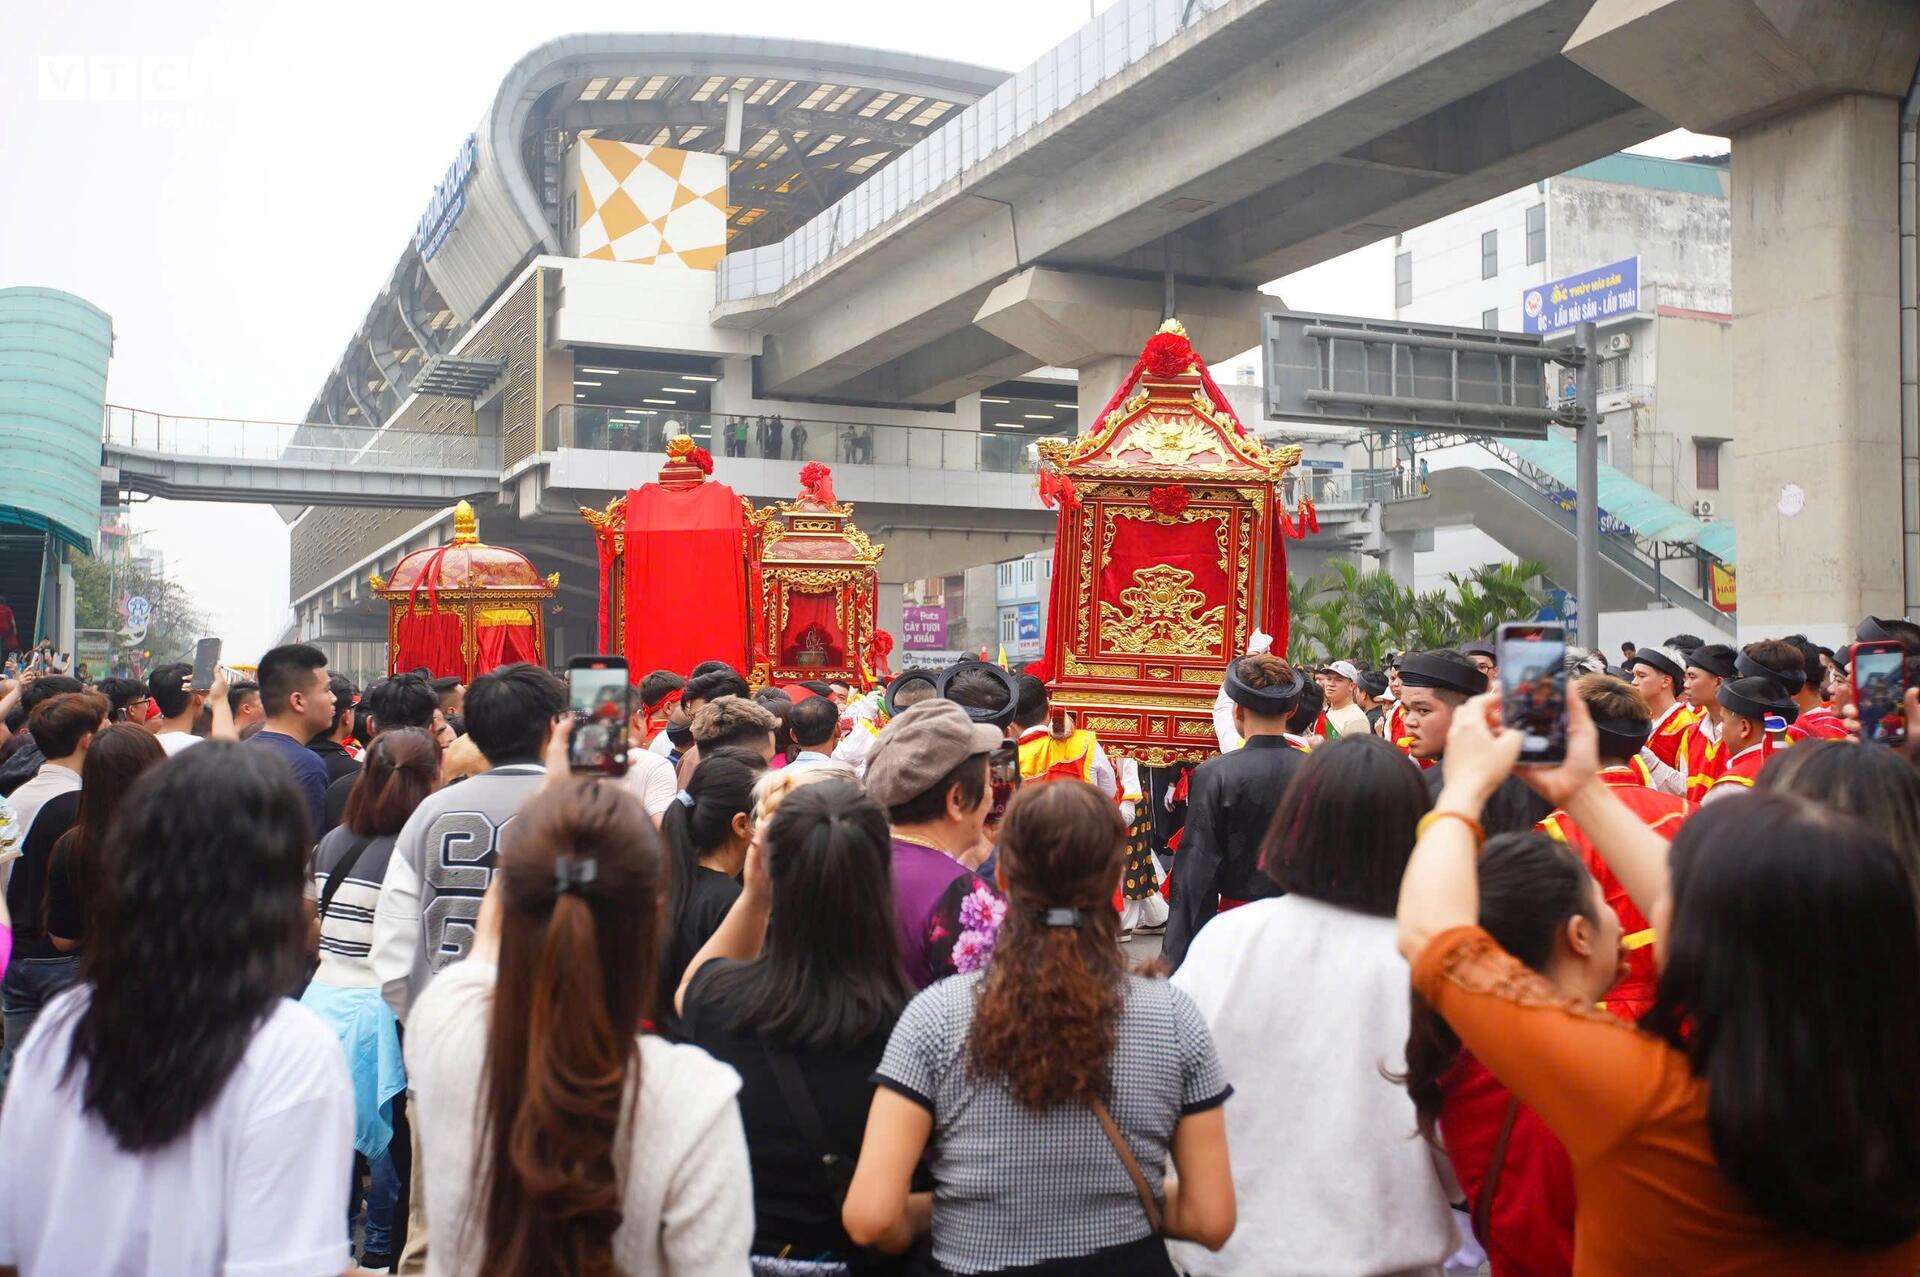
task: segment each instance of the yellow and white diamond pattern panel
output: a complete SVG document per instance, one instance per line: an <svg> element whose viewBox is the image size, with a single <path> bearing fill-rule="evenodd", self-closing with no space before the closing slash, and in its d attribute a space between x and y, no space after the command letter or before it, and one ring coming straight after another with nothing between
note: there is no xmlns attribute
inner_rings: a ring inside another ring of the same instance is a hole
<svg viewBox="0 0 1920 1277"><path fill-rule="evenodd" d="M725 156L588 137L576 147L578 210L577 257L705 271L715 270L726 247L726 167Z"/></svg>

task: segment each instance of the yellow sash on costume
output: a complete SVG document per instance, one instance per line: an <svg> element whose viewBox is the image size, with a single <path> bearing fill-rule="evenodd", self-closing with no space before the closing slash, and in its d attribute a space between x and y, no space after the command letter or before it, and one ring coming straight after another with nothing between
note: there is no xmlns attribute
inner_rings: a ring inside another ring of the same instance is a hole
<svg viewBox="0 0 1920 1277"><path fill-rule="evenodd" d="M1032 780L1045 777L1053 779L1068 778L1090 781L1096 738L1094 732L1079 728L1062 740L1044 732L1021 741L1018 746L1019 767L1023 779Z"/></svg>

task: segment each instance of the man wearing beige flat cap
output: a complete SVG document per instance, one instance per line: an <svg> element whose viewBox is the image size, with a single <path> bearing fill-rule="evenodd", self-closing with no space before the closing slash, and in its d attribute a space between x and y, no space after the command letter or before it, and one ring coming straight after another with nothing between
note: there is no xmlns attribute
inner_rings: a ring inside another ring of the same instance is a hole
<svg viewBox="0 0 1920 1277"><path fill-rule="evenodd" d="M972 890L989 889L964 860L979 849L990 804L987 756L1004 741L1000 729L974 722L963 707L945 699L920 702L893 719L879 736L868 756L865 783L868 794L886 810L892 827L893 888L903 963L908 978L918 989L953 971L952 950L959 933L959 904Z"/></svg>

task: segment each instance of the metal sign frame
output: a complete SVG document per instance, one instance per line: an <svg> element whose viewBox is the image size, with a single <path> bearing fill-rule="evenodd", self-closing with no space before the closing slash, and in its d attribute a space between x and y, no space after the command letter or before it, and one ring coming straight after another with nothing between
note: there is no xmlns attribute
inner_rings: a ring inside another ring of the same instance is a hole
<svg viewBox="0 0 1920 1277"><path fill-rule="evenodd" d="M1599 550L1597 384L1587 370L1596 353L1596 324L1584 321L1571 329L1572 343L1555 345L1543 335L1290 311L1268 311L1261 317L1265 416L1270 420L1350 426L1362 429L1544 439L1550 425L1568 426L1575 434L1577 474L1575 521L1578 642L1591 649L1597 646ZM1555 403L1543 374L1548 362L1575 370L1574 399Z"/></svg>

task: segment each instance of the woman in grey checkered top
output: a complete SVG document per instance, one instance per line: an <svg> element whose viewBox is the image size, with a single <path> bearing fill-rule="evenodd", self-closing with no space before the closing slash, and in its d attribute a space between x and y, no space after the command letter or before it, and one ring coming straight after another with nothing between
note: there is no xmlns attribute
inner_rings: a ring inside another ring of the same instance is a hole
<svg viewBox="0 0 1920 1277"><path fill-rule="evenodd" d="M1001 827L998 869L1008 908L987 967L935 983L911 1001L895 1028L875 1078L878 1087L842 1220L859 1244L902 1250L926 1224L909 1183L931 1140L938 1147L931 1222L933 1258L939 1272L1171 1277L1164 1239L1175 1236L1217 1249L1234 1231L1235 1211L1222 1107L1230 1092L1206 1027L1194 1003L1166 983L1126 973L1113 900L1122 869L1126 835L1112 801L1081 781L1058 781L1025 789L1011 802Z"/></svg>

